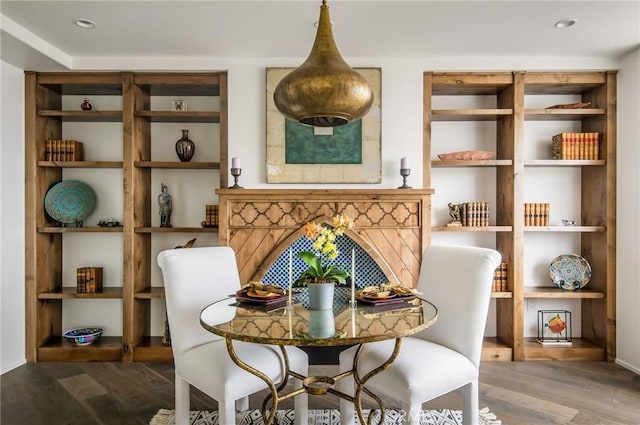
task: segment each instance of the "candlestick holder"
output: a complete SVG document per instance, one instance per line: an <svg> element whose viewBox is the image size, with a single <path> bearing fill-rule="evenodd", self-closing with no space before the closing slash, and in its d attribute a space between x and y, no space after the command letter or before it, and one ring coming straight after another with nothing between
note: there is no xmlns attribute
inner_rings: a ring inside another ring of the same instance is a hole
<svg viewBox="0 0 640 425"><path fill-rule="evenodd" d="M401 168L400 171L400 173L403 179L403 185L398 187L398 189L407 189L412 188L411 186L407 185L407 178L410 174L411 170L410 168Z"/></svg>
<svg viewBox="0 0 640 425"><path fill-rule="evenodd" d="M243 187L238 184L238 179L241 174L241 168L231 168L231 174L234 178L234 185L229 187L229 188L236 189L243 189Z"/></svg>

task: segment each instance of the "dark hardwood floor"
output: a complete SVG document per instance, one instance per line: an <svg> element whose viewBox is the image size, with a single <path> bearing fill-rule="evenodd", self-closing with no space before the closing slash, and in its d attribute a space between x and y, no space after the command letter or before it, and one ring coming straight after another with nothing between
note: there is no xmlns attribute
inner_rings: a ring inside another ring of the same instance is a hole
<svg viewBox="0 0 640 425"><path fill-rule="evenodd" d="M173 365L168 363L38 363L24 365L1 376L1 400L0 423L4 425L117 424L146 424L159 408L173 408ZM504 425L519 424L575 424L604 425L621 424L640 425L640 376L611 363L599 362L486 362L481 366L480 407L487 407L501 419ZM454 393L426 403L425 408L460 408L461 404L458 394ZM310 408L335 408L339 402L332 396L309 396ZM194 389L192 396L192 409L215 409L216 403ZM333 373L338 366L311 366L315 373ZM265 393L250 397L250 406L258 408ZM292 407L290 403L284 403L284 408Z"/></svg>

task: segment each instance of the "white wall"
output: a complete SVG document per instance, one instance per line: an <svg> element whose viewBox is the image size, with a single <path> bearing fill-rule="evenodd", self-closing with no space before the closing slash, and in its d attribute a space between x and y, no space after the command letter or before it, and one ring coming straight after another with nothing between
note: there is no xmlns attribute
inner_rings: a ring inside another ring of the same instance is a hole
<svg viewBox="0 0 640 425"><path fill-rule="evenodd" d="M595 59L514 57L467 57L463 58L367 58L347 59L353 67L382 67L382 183L378 185L349 185L350 188L369 187L394 188L400 185L399 160L405 156L411 158L413 171L408 183L417 188L422 187L422 173L419 167L422 156L422 77L425 70L453 70L484 71L488 70L615 69L621 64L614 60L599 58ZM276 66L297 66L304 58L297 60L274 58L247 59L231 58L212 59L205 62L165 59L132 58L126 61L83 63L85 70L163 70L178 71L227 69L229 85L229 155L242 157L243 171L240 182L244 187L274 187L266 184L265 169L266 146L265 137L265 68ZM3 270L3 318L10 317L15 324L16 317L24 317L23 235L22 223L13 226L21 228L16 232L21 242L20 248L11 251L21 257L16 261L3 252L3 265L10 262L18 274L12 278L21 285L8 301L4 295L5 275ZM637 199L638 176L636 168L638 156L636 151L636 160L619 166L620 175L635 174L636 181L617 193L619 211L637 211L638 205ZM13 108L19 102L22 113L22 83L5 82L3 75L3 88L11 83L11 103ZM23 344L14 343L13 348L19 350L18 360L5 360L3 346L2 371L9 370L24 358ZM636 315L634 320L625 320L627 337L637 342L640 325ZM636 314L638 298L636 294L636 302L620 303L618 310L619 320L629 314ZM627 276L637 278L632 282L637 286L638 260L619 264L621 277L625 272L622 267L630 267ZM630 346L625 358L629 364L639 364L640 347ZM638 89L638 82L624 80L619 82L619 94ZM10 117L13 134L22 135L23 120ZM3 197L2 212L22 219L22 210L18 213L6 204ZM640 132L632 127L625 139L637 144ZM3 115L3 147L2 166L3 172L8 161L4 154L5 115ZM444 193L456 190L445 182L435 190ZM628 73L637 75L637 55L634 64L626 60L624 64L633 68ZM21 186L16 205L23 205L23 190ZM23 150L23 138L17 138L15 149ZM635 196L635 204L627 204L626 199ZM5 304L11 306L8 317L4 311ZM298 185L298 187L322 187L322 185ZM12 333L12 344L18 337ZM296 187L296 185L282 185L278 187ZM24 331L21 327L12 331ZM625 246L630 246L631 238ZM14 167L18 164L8 163Z"/></svg>
<svg viewBox="0 0 640 425"><path fill-rule="evenodd" d="M624 58L618 77L618 105L617 208L617 316L617 363L635 371L640 374L640 290L640 167L640 100L640 47Z"/></svg>
<svg viewBox="0 0 640 425"><path fill-rule="evenodd" d="M2 61L0 71L1 82L0 91L1 102L0 113L1 130L0 135L0 374L12 369L25 362L25 344L24 321L25 314L24 285L25 280L24 269L24 106L24 82L23 71Z"/></svg>

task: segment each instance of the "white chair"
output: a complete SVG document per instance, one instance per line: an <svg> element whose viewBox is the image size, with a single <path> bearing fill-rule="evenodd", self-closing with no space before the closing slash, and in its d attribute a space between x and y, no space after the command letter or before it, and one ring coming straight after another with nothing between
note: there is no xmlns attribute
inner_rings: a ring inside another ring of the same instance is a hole
<svg viewBox="0 0 640 425"><path fill-rule="evenodd" d="M265 382L237 366L229 356L224 339L205 330L200 324L199 318L201 310L209 304L225 298L239 289L240 284L235 255L230 247L205 247L203 248L175 249L159 253L157 260L163 274L168 318L175 366L175 397L176 425L187 425L190 407L189 390L192 385L216 400L218 405L220 425L235 425L235 401L238 400L239 410L248 409L248 396L266 388ZM268 375L276 383L283 381L284 365L280 347L234 341L234 348L239 358ZM304 375L309 371L307 354L295 347L287 347L291 369ZM307 394L295 398L295 423L301 425L307 422ZM295 380L296 386L302 385L299 380Z"/></svg>
<svg viewBox="0 0 640 425"><path fill-rule="evenodd" d="M403 338L399 355L389 368L369 380L366 386L375 393L398 401L406 416L405 421L412 425L418 425L422 403L462 387L464 424L478 424L478 379L484 331L490 299L493 275L501 260L501 255L495 250L474 247L430 246L424 251L417 288L425 299L433 303L438 309L437 322L431 327L415 335ZM389 358L394 345L394 340L365 344L359 361L358 370L362 376ZM354 409L352 404L341 400L340 404L342 425L354 423ZM340 371L351 370L356 346L342 352L340 356ZM353 379L341 380L341 389L346 392L353 393Z"/></svg>

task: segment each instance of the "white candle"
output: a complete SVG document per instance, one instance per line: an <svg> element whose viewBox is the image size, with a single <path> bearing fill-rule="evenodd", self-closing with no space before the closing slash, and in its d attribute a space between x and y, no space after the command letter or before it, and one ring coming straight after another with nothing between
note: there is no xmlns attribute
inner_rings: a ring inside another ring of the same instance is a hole
<svg viewBox="0 0 640 425"><path fill-rule="evenodd" d="M351 323L352 337L356 338L356 322L355 309L352 309L351 312Z"/></svg>
<svg viewBox="0 0 640 425"><path fill-rule="evenodd" d="M354 302L355 304L355 248L352 248L352 255L351 284L351 296L352 306Z"/></svg>
<svg viewBox="0 0 640 425"><path fill-rule="evenodd" d="M292 304L292 251L290 247L289 249L289 294L288 303L290 307Z"/></svg>
<svg viewBox="0 0 640 425"><path fill-rule="evenodd" d="M233 157L232 160L232 164L231 168L235 168L237 169L241 168L241 162L239 157Z"/></svg>
<svg viewBox="0 0 640 425"><path fill-rule="evenodd" d="M401 159L401 163L400 168L403 169L408 169L409 167L409 163L408 158L404 157L402 158Z"/></svg>

